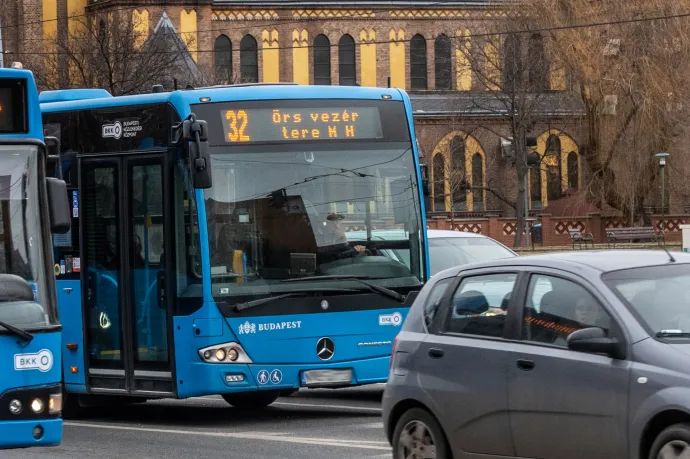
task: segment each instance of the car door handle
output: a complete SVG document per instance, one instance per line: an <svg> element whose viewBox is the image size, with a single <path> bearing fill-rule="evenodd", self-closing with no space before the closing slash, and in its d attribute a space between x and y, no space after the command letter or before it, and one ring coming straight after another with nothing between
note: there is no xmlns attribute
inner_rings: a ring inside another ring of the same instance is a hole
<svg viewBox="0 0 690 459"><path fill-rule="evenodd" d="M437 348L430 348L428 352L429 356L433 358L439 358L443 357L444 353L445 352L441 349Z"/></svg>
<svg viewBox="0 0 690 459"><path fill-rule="evenodd" d="M525 371L529 371L533 369L535 365L533 361L524 359L521 359L517 360L517 365L520 369Z"/></svg>

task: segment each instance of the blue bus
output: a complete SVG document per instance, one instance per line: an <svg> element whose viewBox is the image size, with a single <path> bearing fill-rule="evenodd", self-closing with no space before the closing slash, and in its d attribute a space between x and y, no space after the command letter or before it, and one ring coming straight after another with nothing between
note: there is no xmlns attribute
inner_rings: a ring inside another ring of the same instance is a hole
<svg viewBox="0 0 690 459"><path fill-rule="evenodd" d="M65 183L46 176L46 161L48 149L44 140L38 94L32 73L16 63L12 68L0 68L0 449L59 445L62 439L61 334L56 301L51 238L51 231L59 238L69 230L70 220Z"/></svg>
<svg viewBox="0 0 690 459"><path fill-rule="evenodd" d="M114 97L100 88L41 92L40 97L45 133L60 139L60 175L66 181L72 208L72 238L55 244L54 253L60 267L57 282L58 305L63 319L65 412L95 405L219 394L235 408L262 408L300 388L345 387L386 381L393 341L410 305L428 276L423 184L409 98L404 92L396 89L255 84L167 91L156 85L150 94Z"/></svg>

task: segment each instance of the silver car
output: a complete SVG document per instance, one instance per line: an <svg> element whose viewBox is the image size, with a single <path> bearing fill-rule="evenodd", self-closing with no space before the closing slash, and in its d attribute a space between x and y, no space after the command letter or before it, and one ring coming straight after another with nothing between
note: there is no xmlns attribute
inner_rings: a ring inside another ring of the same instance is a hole
<svg viewBox="0 0 690 459"><path fill-rule="evenodd" d="M395 459L531 458L548 459L648 459L690 458L690 254L619 250L615 251L586 251L512 258L452 268L437 274L425 285L410 310L395 342L388 383L382 399L385 432L393 448Z"/></svg>

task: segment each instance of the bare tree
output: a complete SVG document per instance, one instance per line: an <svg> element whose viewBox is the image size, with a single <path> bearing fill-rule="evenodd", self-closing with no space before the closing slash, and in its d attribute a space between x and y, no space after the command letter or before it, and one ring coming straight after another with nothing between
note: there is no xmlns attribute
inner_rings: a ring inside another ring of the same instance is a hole
<svg viewBox="0 0 690 459"><path fill-rule="evenodd" d="M119 10L103 15L93 15L72 18L73 25L52 44L56 52L43 57L33 64L39 85L47 90L69 87L94 87L103 88L115 95L123 95L149 92L153 84L162 84L171 90L174 82L182 85L197 84L202 77L188 50L191 40L177 33L165 14L151 34L147 24L138 23L128 10Z"/></svg>
<svg viewBox="0 0 690 459"><path fill-rule="evenodd" d="M686 58L690 52L690 19L679 13L686 13L690 4L687 0L612 0L605 2L592 2L588 0L531 0L526 7L533 28L547 29L552 53L561 56L564 68L572 80L574 92L584 106L584 157L592 175L590 184L591 198L599 205L605 203L618 210L632 222L639 216L647 225L651 221L645 209L646 202L657 197L656 188L659 168L653 154L679 149L679 156L683 156L688 112L688 74L690 63ZM646 20L663 16L667 19ZM600 26L586 26L594 22Z"/></svg>
<svg viewBox="0 0 690 459"><path fill-rule="evenodd" d="M550 87L550 66L542 36L538 34L521 34L512 32L526 29L530 20L509 9L502 19L488 19L484 22L481 35L474 38L467 36L460 40L458 47L462 61L456 64L467 68L458 72L472 78L472 87L464 101L465 106L460 111L481 113L507 127L508 135L496 128L497 123L481 124L481 128L493 133L508 142L509 158L515 170L518 184L515 200L510 199L497 188L490 186L488 180L485 188L488 192L514 209L516 213L517 227L514 243L516 247L521 246L527 208L528 186L527 180L529 163L541 160L534 154L533 146L528 146L529 140L535 139L535 128L557 123L553 113L559 113L570 107L561 95L547 92ZM534 164L535 173L541 173L541 164ZM547 155L540 159L548 159Z"/></svg>

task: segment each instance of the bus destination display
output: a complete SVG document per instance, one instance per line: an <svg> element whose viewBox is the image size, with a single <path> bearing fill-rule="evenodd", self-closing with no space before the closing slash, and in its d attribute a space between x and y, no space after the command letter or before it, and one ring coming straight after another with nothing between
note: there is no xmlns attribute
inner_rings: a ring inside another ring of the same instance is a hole
<svg viewBox="0 0 690 459"><path fill-rule="evenodd" d="M378 109L374 107L289 108L271 109L245 109L238 106L235 110L221 110L221 116L224 128L224 137L226 142L236 144L259 142L293 142L323 140L375 140L383 138L382 125Z"/></svg>

